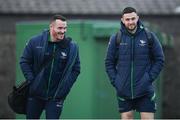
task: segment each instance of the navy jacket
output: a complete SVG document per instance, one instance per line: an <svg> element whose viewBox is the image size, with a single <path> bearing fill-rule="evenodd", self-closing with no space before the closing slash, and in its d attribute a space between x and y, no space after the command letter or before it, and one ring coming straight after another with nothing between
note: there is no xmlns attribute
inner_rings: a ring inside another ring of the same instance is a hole
<svg viewBox="0 0 180 120"><path fill-rule="evenodd" d="M24 50L23 54L20 59L20 66L23 73L25 77L30 83L30 93L28 93L32 96L39 97L45 99L49 99L47 95L46 95L44 91L48 91L47 90L43 88L44 84L46 78L44 78L45 74L45 68L44 66L42 70L39 70L42 68L45 57L46 48L48 43L49 34L49 30L44 30L41 34L34 37L30 39ZM62 71L59 71L53 70L55 74L60 73L61 73L61 77L57 78L53 78L56 82L53 83L57 83L56 89L53 93L52 99L65 99L65 98L69 92L73 84L76 80L80 72L80 62L79 57L78 46L69 38L65 38L64 40L69 40L69 43L68 45L69 49L68 55L65 67ZM56 57L58 56L60 55L56 55ZM56 58L59 59L61 58Z"/></svg>
<svg viewBox="0 0 180 120"><path fill-rule="evenodd" d="M140 21L138 21L138 27L136 33L134 34L129 33L125 27L123 23L121 23L121 41L119 45L119 49L118 54L119 54L117 62L116 61L115 54L117 49L116 48L115 35L112 35L110 39L107 51L107 55L105 61L105 63L106 71L112 84L116 89L117 91L117 95L122 98L131 99L139 97L149 93L153 93L154 89L152 84L155 79L156 79L164 65L164 56L162 48L160 43L158 39L155 35L156 34L152 33L152 48L148 47L149 42L147 38L147 36L145 32L144 27Z"/></svg>

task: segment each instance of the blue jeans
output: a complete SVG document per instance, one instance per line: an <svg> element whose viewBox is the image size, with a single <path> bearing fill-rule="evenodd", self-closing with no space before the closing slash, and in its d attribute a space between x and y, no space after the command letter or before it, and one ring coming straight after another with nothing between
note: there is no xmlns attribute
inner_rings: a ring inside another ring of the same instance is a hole
<svg viewBox="0 0 180 120"><path fill-rule="evenodd" d="M60 116L62 111L63 106L63 102L65 101L61 100L43 100L38 98L30 97L28 98L27 107L27 113L26 118L29 119L39 119L43 111L44 110L45 110L46 118L47 119L59 119Z"/></svg>

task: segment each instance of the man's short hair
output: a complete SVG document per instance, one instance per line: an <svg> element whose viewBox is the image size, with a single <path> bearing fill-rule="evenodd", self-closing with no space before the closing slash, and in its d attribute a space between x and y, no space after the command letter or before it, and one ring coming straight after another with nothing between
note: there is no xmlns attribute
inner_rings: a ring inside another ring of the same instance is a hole
<svg viewBox="0 0 180 120"><path fill-rule="evenodd" d="M50 22L52 23L53 22L58 19L64 21L66 21L66 18L64 16L56 14L57 15L55 15L52 17Z"/></svg>
<svg viewBox="0 0 180 120"><path fill-rule="evenodd" d="M133 12L137 13L136 9L132 7L128 7L124 8L124 10L122 12L122 16L127 13L132 13Z"/></svg>

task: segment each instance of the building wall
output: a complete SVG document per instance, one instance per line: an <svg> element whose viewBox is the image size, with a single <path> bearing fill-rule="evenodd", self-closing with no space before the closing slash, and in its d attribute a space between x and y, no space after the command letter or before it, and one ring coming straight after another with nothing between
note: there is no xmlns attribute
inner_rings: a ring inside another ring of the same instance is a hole
<svg viewBox="0 0 180 120"><path fill-rule="evenodd" d="M0 90L1 88L0 97L0 118L13 118L14 116L13 112L9 109L9 107L7 103L7 96L10 91L11 90L15 80L15 34L11 34L5 33L7 34L1 33L0 34Z"/></svg>
<svg viewBox="0 0 180 120"><path fill-rule="evenodd" d="M180 45L180 29L179 31L180 26L179 22L180 16L142 16L142 20L148 21L152 23L157 25L161 30L162 31L168 34L172 34L174 38L174 47L172 48L166 48L164 49L166 58L163 79L162 84L163 82L163 100L162 117L165 118L180 118L180 95L179 97L180 89L179 90L180 83L180 79L179 81L180 75L180 66L180 53L178 48ZM50 15L1 15L0 18L0 73L0 86L1 90L0 99L0 118L13 118L14 116L13 112L12 112L8 106L7 101L7 96L15 82L15 49L16 51L15 46L16 41L15 36L15 23L23 21L45 20L49 20ZM97 16L90 15L84 16L75 16L67 15L65 16L69 19L101 19L118 20L119 16L118 15L110 16L111 15Z"/></svg>

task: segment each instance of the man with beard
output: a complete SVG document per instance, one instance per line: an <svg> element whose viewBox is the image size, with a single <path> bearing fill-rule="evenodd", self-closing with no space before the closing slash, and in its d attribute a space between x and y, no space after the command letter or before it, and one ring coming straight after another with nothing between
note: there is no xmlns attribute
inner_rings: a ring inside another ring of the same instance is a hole
<svg viewBox="0 0 180 120"><path fill-rule="evenodd" d="M45 110L47 120L48 119L59 119L62 111L63 103L71 88L73 84L76 80L80 72L80 64L78 48L77 44L70 38L65 35L67 28L67 23L66 18L60 15L54 15L50 21L49 30L45 30L40 34L31 38L27 44L22 55L20 59L20 63L21 69L26 79L30 83L29 90L29 94L27 104L27 119L39 119L43 110Z"/></svg>
<svg viewBox="0 0 180 120"><path fill-rule="evenodd" d="M107 51L107 55L105 61L106 71L108 75L112 85L115 87L117 94L119 109L120 114L121 112L121 119L133 119L133 110L140 112L141 119L154 119L154 114L156 110L155 97L156 96L154 91L153 84L152 84L159 74L163 67L164 63L164 56L162 48L160 43L158 39L154 33L147 30L139 19L139 17L135 9L131 7L127 7L122 11L121 23L121 27L119 33L111 36L108 47ZM119 38L119 43L117 42Z"/></svg>

